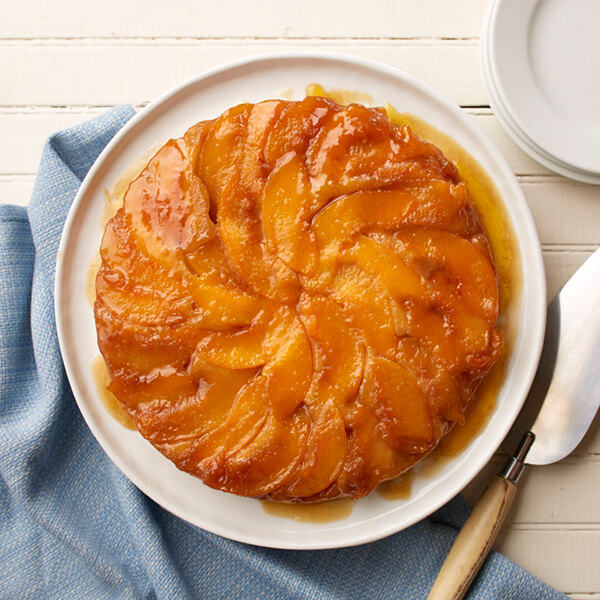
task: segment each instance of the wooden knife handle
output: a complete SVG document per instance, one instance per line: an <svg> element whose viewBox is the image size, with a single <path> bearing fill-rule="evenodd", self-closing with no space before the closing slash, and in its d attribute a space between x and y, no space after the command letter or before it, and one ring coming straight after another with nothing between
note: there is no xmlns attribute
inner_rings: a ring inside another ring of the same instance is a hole
<svg viewBox="0 0 600 600"><path fill-rule="evenodd" d="M488 554L514 499L517 487L513 482L498 474L491 482L482 495L456 539L428 596L428 600L458 600L462 599L483 562Z"/></svg>

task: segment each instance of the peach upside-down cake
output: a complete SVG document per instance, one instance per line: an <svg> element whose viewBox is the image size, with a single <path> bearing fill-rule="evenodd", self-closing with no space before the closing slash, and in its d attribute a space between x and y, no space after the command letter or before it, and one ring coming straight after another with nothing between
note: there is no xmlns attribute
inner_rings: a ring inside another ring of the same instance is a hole
<svg viewBox="0 0 600 600"><path fill-rule="evenodd" d="M339 105L327 98L310 97L298 102L273 100L233 107L214 120L200 122L162 146L128 187L123 204L104 230L94 309L99 347L110 373L110 390L133 419L141 435L182 470L198 477L208 486L231 493L286 502L310 502L342 497L361 498L383 481L395 478L428 454L457 422L501 351L503 337L496 325L499 304L496 272L487 239L455 166L433 145L419 139L408 126L393 126L383 109Z"/></svg>

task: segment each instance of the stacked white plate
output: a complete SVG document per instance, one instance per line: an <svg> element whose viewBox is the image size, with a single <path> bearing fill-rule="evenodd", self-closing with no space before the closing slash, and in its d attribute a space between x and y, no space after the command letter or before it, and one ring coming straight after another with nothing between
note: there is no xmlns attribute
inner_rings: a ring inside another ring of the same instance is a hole
<svg viewBox="0 0 600 600"><path fill-rule="evenodd" d="M562 175L583 182L600 185L600 0L492 0L485 19L481 36L481 60L484 84L493 110L505 130L520 147L541 164Z"/></svg>

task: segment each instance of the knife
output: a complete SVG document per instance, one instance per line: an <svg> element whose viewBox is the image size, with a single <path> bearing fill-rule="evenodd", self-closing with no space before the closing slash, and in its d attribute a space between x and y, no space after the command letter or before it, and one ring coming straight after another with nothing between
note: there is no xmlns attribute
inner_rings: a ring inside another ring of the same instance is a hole
<svg viewBox="0 0 600 600"><path fill-rule="evenodd" d="M518 482L526 465L551 464L569 455L579 444L592 422L600 404L600 372L598 368L598 357L600 353L600 249L597 249L577 271L549 306L545 339L539 367L525 405L529 413L531 406L541 406L533 424L526 430L517 448L500 474L494 478L483 493L455 541L428 596L428 600L460 600L465 594L491 548L515 496ZM526 417L520 416L516 426L522 425Z"/></svg>

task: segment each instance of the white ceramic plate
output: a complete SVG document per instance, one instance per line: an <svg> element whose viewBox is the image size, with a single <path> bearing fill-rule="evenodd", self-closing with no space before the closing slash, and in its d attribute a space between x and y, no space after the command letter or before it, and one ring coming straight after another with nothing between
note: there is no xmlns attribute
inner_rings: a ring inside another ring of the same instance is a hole
<svg viewBox="0 0 600 600"><path fill-rule="evenodd" d="M600 110L600 37L597 32L600 21L600 2L596 0L499 0L493 5L489 26L489 49L491 66L499 93L508 112L524 135L559 162L592 175L600 175Z"/></svg>
<svg viewBox="0 0 600 600"><path fill-rule="evenodd" d="M538 238L528 207L516 179L495 147L463 112L435 90L403 72L379 63L342 55L293 53L249 58L208 71L163 95L133 118L106 147L84 181L68 216L59 253L56 280L56 310L59 339L67 373L83 416L106 453L136 486L166 509L197 526L229 538L258 545L282 548L309 549L342 547L372 541L401 530L426 517L458 493L480 471L498 447L519 412L536 369L543 337L546 308L544 270ZM105 410L97 394L89 365L98 354L92 309L86 299L86 273L101 240L100 219L104 203L103 194L134 161L155 144L183 133L190 125L202 119L213 118L232 105L280 96L284 88L293 90L295 99L303 97L305 86L316 81L330 87L367 91L379 105L389 102L401 111L414 113L450 135L481 163L498 187L517 236L522 259L523 281L518 334L496 410L484 432L433 477L416 479L410 500L389 501L374 493L356 503L350 516L342 520L320 524L295 521L265 514L260 502L208 489L200 480L180 471L134 431L125 430Z"/></svg>
<svg viewBox="0 0 600 600"><path fill-rule="evenodd" d="M600 181L600 175L581 170L560 161L540 147L521 130L505 104L497 83L498 76L494 68L494 64L491 58L490 41L490 31L497 4L493 2L489 8L483 24L480 43L480 57L483 81L490 103L495 115L502 126L516 144L538 162L544 166L563 176L579 181L599 185Z"/></svg>

